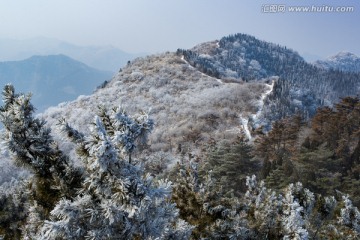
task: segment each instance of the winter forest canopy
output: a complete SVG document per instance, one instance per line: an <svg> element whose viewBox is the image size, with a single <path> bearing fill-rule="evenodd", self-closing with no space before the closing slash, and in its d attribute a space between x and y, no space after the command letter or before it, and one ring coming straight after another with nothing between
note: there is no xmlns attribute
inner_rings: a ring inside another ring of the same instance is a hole
<svg viewBox="0 0 360 240"><path fill-rule="evenodd" d="M353 95L359 83L359 73L323 69L308 64L295 52L284 47L260 41L250 36L241 34L223 38L219 41L202 44L192 49L141 58L130 63L110 82L106 82L90 96L79 97L77 101L64 104L39 116L35 116L30 94L17 93L12 85L6 85L2 91L3 104L0 108L0 120L4 127L1 147L5 153L0 180L0 239L360 239L360 233L360 133L360 100ZM343 86L343 81L350 81L350 85Z"/></svg>
<svg viewBox="0 0 360 240"><path fill-rule="evenodd" d="M33 108L28 95L16 94L13 87L9 85L4 88L3 95L4 104L1 108L1 120L6 128L5 143L17 164L30 170L34 177L24 180L14 180L1 187L1 232L4 238L57 239L184 239L196 238L221 239L303 239L342 238L346 236L354 239L358 238L360 214L356 206L360 204L358 199L350 200L349 195L358 197L358 171L360 139L357 133L360 127L358 122L360 105L359 99L346 98L333 109L321 109L313 119L310 126L297 118L276 122L269 133L259 137L253 147L240 135L238 140L229 145L209 143L207 154L195 157L185 156L171 171L154 171L150 165L157 162L146 162L147 172L141 162L131 158L131 154L139 144L144 143L146 136L153 128L153 121L145 114L130 116L121 108L109 110L101 107L90 128L89 136L79 132L62 119L57 127L77 145L77 159L73 159L59 149L44 121L33 117ZM80 160L84 164L80 167L75 166L73 162ZM349 128L353 128L352 135L348 135ZM294 173L286 176L285 171ZM168 182L167 177L175 182Z"/></svg>

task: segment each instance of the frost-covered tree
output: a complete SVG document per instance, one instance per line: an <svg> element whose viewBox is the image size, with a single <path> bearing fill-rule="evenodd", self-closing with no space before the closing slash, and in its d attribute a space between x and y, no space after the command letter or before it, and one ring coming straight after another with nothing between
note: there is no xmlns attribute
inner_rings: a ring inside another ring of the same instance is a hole
<svg viewBox="0 0 360 240"><path fill-rule="evenodd" d="M344 206L341 210L339 219L339 223L345 226L349 227L355 231L355 233L359 235L360 233L360 213L356 206L354 207L351 200L350 200L348 196L343 196L343 202Z"/></svg>
<svg viewBox="0 0 360 240"><path fill-rule="evenodd" d="M303 188L301 183L294 184L290 184L286 189L284 198L283 203L283 208L282 225L284 232L284 239L305 239L309 239L309 234L305 226L306 217L311 213L315 200L314 194L308 190Z"/></svg>
<svg viewBox="0 0 360 240"><path fill-rule="evenodd" d="M300 183L290 184L280 190L266 189L264 181L258 182L255 176L247 177L246 182L248 189L245 195L237 197L221 190L210 170L205 177L199 174L197 163L190 161L184 161L176 166L175 170L178 174L173 199L178 205L182 217L195 226L192 237L196 239L342 239L346 236L350 239L358 239L359 211L346 196L341 203L334 197L323 196L314 193L307 189Z"/></svg>
<svg viewBox="0 0 360 240"><path fill-rule="evenodd" d="M72 128L65 120L61 120L59 125L63 131L77 146L77 155L84 162L82 171L78 170L71 164L70 157L58 149L56 142L52 139L49 129L45 127L45 122L31 116L34 109L30 102L30 95L15 94L14 89L11 85L6 85L3 92L5 105L1 108L0 116L7 132L5 142L18 163L29 168L34 174L34 178L29 180L29 194L27 213L27 218L22 228L24 239L188 239L191 233L192 227L184 221L178 218L178 211L175 204L170 201L172 189L171 182L164 180L156 182L138 166L131 161L131 155L140 141L145 141L147 134L153 129L153 121L145 114L141 114L131 117L123 109L115 108L111 111L101 108L90 128L90 134L84 134Z"/></svg>
<svg viewBox="0 0 360 240"><path fill-rule="evenodd" d="M60 150L50 134L50 129L45 126L45 121L33 117L34 108L30 102L31 95L20 94L16 94L13 85L5 85L3 92L3 99L4 105L0 107L0 119L3 124L5 131L3 139L3 145L7 147L16 164L27 168L34 174L27 185L28 189L24 189L29 192L27 201L30 205L37 204L41 206L43 211L40 215L45 217L39 220L44 220L59 199L65 197L70 199L75 196L77 187L80 187L81 177L81 172L78 168L73 167L68 157ZM10 197L5 201L11 201Z"/></svg>
<svg viewBox="0 0 360 240"><path fill-rule="evenodd" d="M281 193L277 194L270 189L266 189L263 181L258 183L255 176L247 178L248 191L244 198L246 216L243 216L249 221L249 225L256 234L256 239L359 239L359 212L357 208L353 206L348 197L343 197L343 202L336 201L335 197L324 197L320 195L316 195L307 189L303 187L301 183L289 184Z"/></svg>
<svg viewBox="0 0 360 240"><path fill-rule="evenodd" d="M13 85L5 85L3 92L3 97L4 105L0 107L0 119L3 124L6 131L4 139L4 143L10 151L17 165L29 168L35 174L34 187L35 199L43 205L47 207L52 207L54 202L60 197L70 197L74 194L75 188L79 186L78 184L81 174L80 170L72 167L68 157L59 149L57 144L53 139L51 135L51 130L45 126L45 121L33 117L34 108L30 101L31 95L20 94L16 94Z"/></svg>
<svg viewBox="0 0 360 240"><path fill-rule="evenodd" d="M150 175L145 175L141 168L131 163L131 155L136 146L136 142L144 139L153 126L153 122L145 113L132 117L120 108L107 112L103 109L99 116L96 116L90 130L90 135L86 136L71 127L64 121L61 125L63 130L78 146L78 152L85 165L85 178L78 196L74 200L64 199L60 200L51 212L51 219L44 224L39 235L43 239L54 239L58 238L73 239L81 239L85 238L96 239L187 239L192 229L187 223L179 219L175 204L170 202L172 189L171 183L164 180L155 183Z"/></svg>
<svg viewBox="0 0 360 240"><path fill-rule="evenodd" d="M251 239L252 233L248 227L247 220L244 216L240 208L240 199L236 198L231 194L226 193L215 183L216 179L212 175L211 171L201 180L198 172L198 163L191 161L183 161L175 167L177 175L173 198L180 210L181 217L185 219L195 227L192 235L192 239Z"/></svg>
<svg viewBox="0 0 360 240"><path fill-rule="evenodd" d="M28 199L28 194L26 183L22 182L13 179L9 182L6 182L0 186L0 239L4 238L5 239L20 239L21 233L20 229L27 216L28 211L27 210L26 203Z"/></svg>

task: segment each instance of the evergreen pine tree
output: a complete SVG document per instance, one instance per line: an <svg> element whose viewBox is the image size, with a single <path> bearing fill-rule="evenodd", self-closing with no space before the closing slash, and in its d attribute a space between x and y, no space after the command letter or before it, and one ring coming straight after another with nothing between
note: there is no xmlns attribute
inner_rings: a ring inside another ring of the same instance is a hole
<svg viewBox="0 0 360 240"><path fill-rule="evenodd" d="M4 126L5 130L5 138L3 141L8 148L16 164L28 168L34 175L28 186L29 198L30 204L37 204L41 206L44 211L40 215L46 218L59 199L65 197L71 199L76 196L76 190L80 185L82 177L81 170L74 167L67 156L60 150L50 134L50 129L45 126L45 121L33 117L34 108L30 102L31 95L20 94L16 94L13 85L5 85L3 92L3 96L4 106L0 106L0 119Z"/></svg>
<svg viewBox="0 0 360 240"><path fill-rule="evenodd" d="M222 188L224 192L233 191L237 195L246 192L246 176L256 173L259 169L259 162L254 159L252 155L252 148L250 144L245 140L245 136L241 135L235 143L231 144L220 144L214 149L208 153L208 158L204 167L204 170L207 172L211 170L213 178L216 179L218 186Z"/></svg>
<svg viewBox="0 0 360 240"><path fill-rule="evenodd" d="M2 236L5 239L21 239L21 228L23 223L26 219L28 213L27 204L29 192L27 190L27 182L22 182L12 179L12 181L4 183L0 187L0 240Z"/></svg>
<svg viewBox="0 0 360 240"><path fill-rule="evenodd" d="M41 230L40 238L47 239L65 238L70 239L82 239L86 238L97 239L187 239L191 232L191 227L186 223L178 218L178 211L174 204L170 202L172 189L171 182L161 180L156 184L150 175L144 175L142 168L133 164L130 157L136 147L136 141L145 139L147 133L153 128L153 122L145 113L132 117L128 115L121 109L114 109L109 112L104 111L96 117L90 129L90 136L86 136L71 128L66 122L62 122L63 130L79 145L78 152L85 165L85 178L78 196L74 200L64 199L60 200L51 212L51 220L46 222Z"/></svg>
<svg viewBox="0 0 360 240"><path fill-rule="evenodd" d="M34 177L29 180L29 196L25 205L29 205L26 211L27 218L22 227L22 238L29 239L188 239L191 233L192 227L184 221L178 218L178 211L171 199L172 186L170 181L162 180L155 182L151 176L143 172L142 167L134 164L131 157L136 148L138 142L144 142L148 133L152 130L153 122L146 114L141 114L131 117L122 109L116 108L111 111L103 109L95 118L90 130L90 136L73 129L65 120L60 120L60 126L67 136L78 146L77 153L83 162L85 167L81 171L73 166L68 156L58 149L56 142L51 137L49 129L45 127L45 122L32 117L34 109L30 102L30 95L15 94L14 89L11 85L6 85L3 93L5 105L0 108L0 117L7 132L5 142L11 151L17 163L28 168L34 173ZM14 225L19 219L11 219L6 223ZM6 201L16 202L7 196ZM12 206L12 210L16 210L16 206Z"/></svg>

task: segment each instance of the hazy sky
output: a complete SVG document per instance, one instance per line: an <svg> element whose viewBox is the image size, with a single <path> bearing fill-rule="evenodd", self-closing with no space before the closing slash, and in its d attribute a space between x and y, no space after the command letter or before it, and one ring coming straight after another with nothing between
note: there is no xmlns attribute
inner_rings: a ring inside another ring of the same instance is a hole
<svg viewBox="0 0 360 240"><path fill-rule="evenodd" d="M42 36L70 42L79 45L113 45L125 51L134 53L143 52L153 53L167 51L174 51L178 48L190 48L199 43L216 39L235 33L245 33L253 35L260 39L281 44L293 49L302 54L306 53L324 57L328 56L343 50L350 51L360 56L360 0L0 0L0 38L11 38L22 39ZM348 13L322 12L295 13L288 10L290 6L322 6L326 11L325 7L352 6L355 11ZM271 13L263 13L269 11L274 4L280 4L285 5L285 12Z"/></svg>

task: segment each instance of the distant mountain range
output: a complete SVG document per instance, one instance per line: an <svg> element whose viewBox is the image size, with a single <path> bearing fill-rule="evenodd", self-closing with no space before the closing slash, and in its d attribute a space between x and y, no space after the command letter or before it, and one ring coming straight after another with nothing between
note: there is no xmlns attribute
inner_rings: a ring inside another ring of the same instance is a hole
<svg viewBox="0 0 360 240"><path fill-rule="evenodd" d="M328 69L340 70L346 72L360 72L360 57L359 57L352 53L348 52L341 52L325 60L319 60L314 63L315 66L325 69L330 70Z"/></svg>
<svg viewBox="0 0 360 240"><path fill-rule="evenodd" d="M64 54L76 60L84 63L91 67L112 72L116 72L128 62L128 61L145 54L133 54L125 52L112 46L88 46L90 47L79 46L66 42L53 39L39 37L37 38L22 40L4 39L0 39L0 61L16 61L25 59L35 55L53 55Z"/></svg>
<svg viewBox="0 0 360 240"><path fill-rule="evenodd" d="M102 83L106 80L110 80L112 76L112 72L102 71L92 68L82 63L64 55L52 55L48 56L36 56L20 61L16 61L0 62L0 82L2 86L8 83L12 83L18 91L25 92L31 92L33 95L33 102L39 112L44 111L47 107L57 105L58 103L75 99L78 95L85 94L90 94Z"/></svg>

